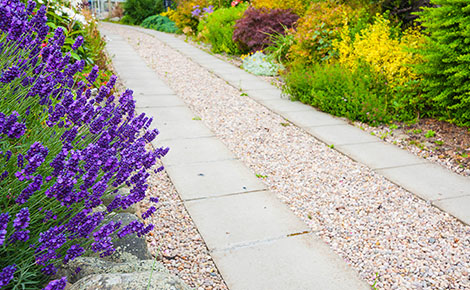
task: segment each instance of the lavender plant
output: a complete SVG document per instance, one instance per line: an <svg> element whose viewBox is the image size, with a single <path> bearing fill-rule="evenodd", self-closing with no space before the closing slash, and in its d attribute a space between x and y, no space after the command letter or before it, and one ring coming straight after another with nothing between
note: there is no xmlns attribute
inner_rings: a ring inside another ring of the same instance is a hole
<svg viewBox="0 0 470 290"><path fill-rule="evenodd" d="M135 115L135 103L130 89L118 97L111 93L117 78L113 75L105 86L101 86L97 95L93 96L90 89L99 74L95 66L85 81L78 81L77 73L83 70L85 64L83 60L72 62L70 53L64 54L61 49L65 41L64 31L59 27L46 44L45 40L48 30L45 5L37 9L33 0L26 5L18 0L0 0L0 189L2 193L0 197L0 289L64 289L66 281L65 277L45 285L57 271L58 266L88 252L97 252L102 257L113 253L112 232L121 238L133 233L144 235L153 229L153 225L149 225L136 221L123 227L120 222L108 222L106 216L111 212L126 208L143 199L147 188L147 178L156 161L167 153L168 148L159 148L153 151L147 151L144 146L158 135L158 131L150 128L152 120L143 114ZM130 194L126 196L117 196L104 210L100 208L104 196L117 192L118 188L125 185L130 186ZM81 45L82 39L77 39L74 50ZM143 216L150 217L154 209Z"/></svg>

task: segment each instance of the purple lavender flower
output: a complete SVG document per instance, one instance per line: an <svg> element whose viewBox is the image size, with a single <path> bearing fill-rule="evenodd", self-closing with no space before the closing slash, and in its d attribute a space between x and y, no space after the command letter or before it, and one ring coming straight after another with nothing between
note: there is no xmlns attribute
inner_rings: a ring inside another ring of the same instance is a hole
<svg viewBox="0 0 470 290"><path fill-rule="evenodd" d="M17 269L15 264L4 267L3 269L0 273L0 288L4 288L2 287L8 285L13 278L14 274Z"/></svg>
<svg viewBox="0 0 470 290"><path fill-rule="evenodd" d="M1 213L0 216L0 247L4 243L7 232L7 228L9 219L10 217L8 213Z"/></svg>
<svg viewBox="0 0 470 290"><path fill-rule="evenodd" d="M157 197L150 197L150 201L156 203L160 202L159 201L159 198Z"/></svg>
<svg viewBox="0 0 470 290"><path fill-rule="evenodd" d="M91 83L95 82L96 78L97 80L99 70L98 66L95 65L92 69L87 78L87 80Z"/></svg>
<svg viewBox="0 0 470 290"><path fill-rule="evenodd" d="M7 83L8 83L12 82L15 78L19 77L21 72L19 68L19 67L14 65L7 69L9 70L4 71L0 77L0 82Z"/></svg>
<svg viewBox="0 0 470 290"><path fill-rule="evenodd" d="M152 215L156 210L157 209L153 206L151 206L147 211L142 214L142 218L145 219L146 219Z"/></svg>
<svg viewBox="0 0 470 290"><path fill-rule="evenodd" d="M13 233L13 234L9 239L12 243L16 241L22 241L24 242L28 240L29 239L29 235L30 231L28 230L20 230L22 231L17 231Z"/></svg>
<svg viewBox="0 0 470 290"><path fill-rule="evenodd" d="M214 12L214 6L212 5L208 6L210 7L203 8L203 11L205 15L210 14Z"/></svg>
<svg viewBox="0 0 470 290"><path fill-rule="evenodd" d="M29 210L26 206L25 208L22 208L16 215L16 217L13 222L13 225L16 230L19 230L27 228L29 226L30 218Z"/></svg>
<svg viewBox="0 0 470 290"><path fill-rule="evenodd" d="M65 287L67 283L67 279L66 277L62 277L61 279L51 281L46 287L41 290L63 290Z"/></svg>
<svg viewBox="0 0 470 290"><path fill-rule="evenodd" d="M193 11L192 9L191 15L194 17L199 17L199 16L201 13L201 8L200 10L199 5L195 5L194 7L193 5Z"/></svg>
<svg viewBox="0 0 470 290"><path fill-rule="evenodd" d="M83 44L84 40L84 39L80 34L76 39L73 45L72 46L72 50L76 50L77 49Z"/></svg>
<svg viewBox="0 0 470 290"><path fill-rule="evenodd" d="M65 256L64 259L64 264L66 264L70 261L74 260L77 257L81 256L85 251L85 249L79 245L72 245L67 251Z"/></svg>

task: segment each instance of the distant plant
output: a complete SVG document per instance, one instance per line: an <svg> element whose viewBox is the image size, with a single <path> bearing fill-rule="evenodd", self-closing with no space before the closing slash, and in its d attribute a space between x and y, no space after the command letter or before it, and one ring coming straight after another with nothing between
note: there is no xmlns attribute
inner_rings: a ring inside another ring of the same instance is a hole
<svg viewBox="0 0 470 290"><path fill-rule="evenodd" d="M269 53L278 63L283 63L288 61L288 55L291 48L294 43L295 39L295 31L292 29L285 29L285 33L276 33L270 35L270 40L272 44L265 49L265 52Z"/></svg>
<svg viewBox="0 0 470 290"><path fill-rule="evenodd" d="M243 62L243 69L253 74L263 76L274 76L279 74L279 72L283 67L279 64L274 62L272 57L266 55L259 51L251 55L246 56L242 56Z"/></svg>
<svg viewBox="0 0 470 290"><path fill-rule="evenodd" d="M216 53L224 52L231 54L238 54L239 50L236 44L232 40L234 30L234 26L237 20L241 18L248 5L238 5L237 7L223 8L217 10L201 19L198 26L198 38L211 44L211 50Z"/></svg>
<svg viewBox="0 0 470 290"><path fill-rule="evenodd" d="M291 67L284 76L285 82L284 90L295 99L311 105L325 112L338 116L346 117L351 120L357 120L374 125L387 122L391 119L391 115L388 111L388 105L389 93L384 80L380 76L375 74L371 67L364 63L352 71L337 64L324 64L302 65L298 64Z"/></svg>
<svg viewBox="0 0 470 290"><path fill-rule="evenodd" d="M299 18L298 16L289 10L275 9L268 9L266 8L256 9L250 6L245 12L242 18L236 22L235 28L233 36L233 40L238 46L243 53L262 50L273 43L270 38L270 34L285 34L285 28L292 28Z"/></svg>
<svg viewBox="0 0 470 290"><path fill-rule="evenodd" d="M168 17L159 15L154 15L147 18L142 22L141 26L147 28L153 29L159 31L171 33L175 33L179 31L175 23L176 22L171 21Z"/></svg>
<svg viewBox="0 0 470 290"><path fill-rule="evenodd" d="M431 138L435 136L436 132L432 130L428 130L425 134L426 139L427 138Z"/></svg>
<svg viewBox="0 0 470 290"><path fill-rule="evenodd" d="M177 2L177 6L176 10L172 10L160 15L166 16L176 23L177 27L185 34L190 35L195 35L199 22L199 17L202 12L202 9L210 6L209 1L207 0L181 0Z"/></svg>
<svg viewBox="0 0 470 290"><path fill-rule="evenodd" d="M124 16L121 20L122 23L137 25L141 24L143 20L150 16L161 13L165 10L163 4L163 0L127 0L124 3Z"/></svg>
<svg viewBox="0 0 470 290"><path fill-rule="evenodd" d="M423 78L423 86L426 102L432 104L432 113L441 118L465 126L470 126L470 71L469 42L470 20L470 1L463 1L435 0L430 2L438 7L425 8L419 14L419 20L424 28L424 32L428 35L426 43L420 51L424 59L424 64L417 66L417 71Z"/></svg>
<svg viewBox="0 0 470 290"><path fill-rule="evenodd" d="M251 0L251 5L257 9L263 8L272 9L281 9L285 10L289 9L297 15L302 16L308 8L312 1L310 0L285 0L281 1L277 0Z"/></svg>

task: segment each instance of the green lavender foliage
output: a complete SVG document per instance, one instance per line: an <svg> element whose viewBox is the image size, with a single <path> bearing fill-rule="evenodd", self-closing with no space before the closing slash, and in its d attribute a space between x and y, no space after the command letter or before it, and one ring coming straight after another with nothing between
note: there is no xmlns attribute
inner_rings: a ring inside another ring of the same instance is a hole
<svg viewBox="0 0 470 290"><path fill-rule="evenodd" d="M423 77L424 94L428 102L432 104L436 116L459 125L470 126L470 0L435 0L430 2L438 7L424 8L422 12L418 13L423 26L428 34L427 44L421 51L425 60L423 64L418 66L417 70Z"/></svg>

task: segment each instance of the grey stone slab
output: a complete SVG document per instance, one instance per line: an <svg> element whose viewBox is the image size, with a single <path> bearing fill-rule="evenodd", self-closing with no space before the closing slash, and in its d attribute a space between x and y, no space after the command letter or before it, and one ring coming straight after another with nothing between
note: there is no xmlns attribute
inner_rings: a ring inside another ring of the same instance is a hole
<svg viewBox="0 0 470 290"><path fill-rule="evenodd" d="M307 127L317 126L340 125L348 124L345 121L322 112L318 111L315 109L310 107L309 110L294 112L287 112L283 113L283 117L300 127L304 128Z"/></svg>
<svg viewBox="0 0 470 290"><path fill-rule="evenodd" d="M210 197L259 190L265 190L266 186L241 162L237 160L220 161L201 163L179 166L171 166L166 169L173 183L183 200Z"/></svg>
<svg viewBox="0 0 470 290"><path fill-rule="evenodd" d="M231 65L228 67L222 67L214 69L213 70L213 71L216 75L230 83L239 83L244 84L244 82L248 81L252 82L263 81L259 79L259 78L240 69Z"/></svg>
<svg viewBox="0 0 470 290"><path fill-rule="evenodd" d="M160 133L156 139L154 145L158 147L166 146L164 141L174 139L198 138L205 137L210 137L214 135L210 130L199 121L193 120L166 121L161 120L157 118L154 122L156 127Z"/></svg>
<svg viewBox="0 0 470 290"><path fill-rule="evenodd" d="M134 96L136 101L136 108L143 108L158 107L181 106L185 106L185 104L180 98L173 94L167 94L169 95L164 94L160 95L156 94L157 95L138 95Z"/></svg>
<svg viewBox="0 0 470 290"><path fill-rule="evenodd" d="M172 166L185 165L195 163L217 161L224 160L235 159L232 153L228 150L224 144L215 137L209 137L207 138L181 139L168 140L164 143L171 149L165 157L165 166Z"/></svg>
<svg viewBox="0 0 470 290"><path fill-rule="evenodd" d="M150 75L140 78L141 79L135 78L125 78L125 83L130 86L132 86L138 88L147 86L151 85L153 87L165 90L166 91L170 90L168 86L161 80L154 75Z"/></svg>
<svg viewBox="0 0 470 290"><path fill-rule="evenodd" d="M273 193L265 191L253 192L207 199L188 201L185 205L194 221L198 225L198 229L208 246L209 250L230 248L236 245L250 243L262 240L267 240L287 236L287 235L309 231L309 228L294 215L285 204L279 201Z"/></svg>
<svg viewBox="0 0 470 290"><path fill-rule="evenodd" d="M127 82L126 80L125 85L131 87L136 94L143 95L150 95L161 94L165 95L172 94L173 92L167 85L163 86L160 84L156 84L152 81L146 82L144 82L138 86L137 86L135 82Z"/></svg>
<svg viewBox="0 0 470 290"><path fill-rule="evenodd" d="M435 200L456 197L466 195L470 195L470 178L461 176L450 171L438 165L430 163L424 163L426 164L376 170L390 180L422 198L426 200ZM421 159L417 159L423 163L426 162Z"/></svg>
<svg viewBox="0 0 470 290"><path fill-rule="evenodd" d="M287 100L288 98L282 95L282 91L278 89L272 88L273 89L257 90L244 90L244 94L245 93L250 97L254 99L259 101L264 100L274 100L285 99Z"/></svg>
<svg viewBox="0 0 470 290"><path fill-rule="evenodd" d="M282 113L289 112L307 111L311 111L311 108L309 106L297 101L293 101L285 99L277 99L275 100L261 100L260 103L267 107L274 112L282 115Z"/></svg>
<svg viewBox="0 0 470 290"><path fill-rule="evenodd" d="M443 200L434 201L433 204L434 205L457 218L468 225L470 225L470 195L460 197L456 198L452 198Z"/></svg>
<svg viewBox="0 0 470 290"><path fill-rule="evenodd" d="M194 115L192 111L188 107L176 106L174 107L161 107L139 108L135 110L139 113L143 112L147 115L152 116L154 120L163 121L189 121L193 119Z"/></svg>
<svg viewBox="0 0 470 290"><path fill-rule="evenodd" d="M374 143L369 143L355 144L335 146L335 149L348 156L354 160L363 164L373 169L380 169L413 165L426 163L426 161L393 145L382 142L376 142Z"/></svg>
<svg viewBox="0 0 470 290"><path fill-rule="evenodd" d="M333 145L338 146L338 145L355 144L375 142L382 142L379 138L375 137L364 131L348 124L346 125L339 125L316 127L318 126L303 128L310 133L318 139L329 145Z"/></svg>
<svg viewBox="0 0 470 290"><path fill-rule="evenodd" d="M370 286L360 279L354 271L320 239L312 235L300 235L273 241L263 244L256 244L252 246L237 248L226 251L215 251L211 254L229 289L234 290L362 290L370 290Z"/></svg>
<svg viewBox="0 0 470 290"><path fill-rule="evenodd" d="M271 85L264 81L258 80L245 80L241 79L243 80L234 80L232 81L228 80L229 83L235 87L244 90L254 90L267 89L271 89L276 88L272 85Z"/></svg>

